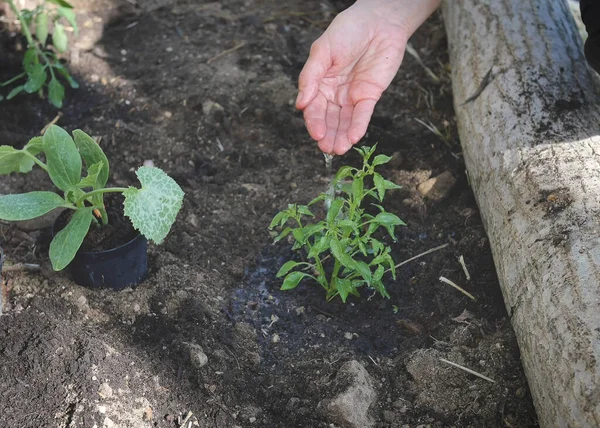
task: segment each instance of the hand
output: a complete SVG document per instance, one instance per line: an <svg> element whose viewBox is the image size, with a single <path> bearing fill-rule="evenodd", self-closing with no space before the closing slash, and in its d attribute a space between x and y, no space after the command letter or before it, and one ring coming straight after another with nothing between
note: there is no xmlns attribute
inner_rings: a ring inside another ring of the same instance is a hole
<svg viewBox="0 0 600 428"><path fill-rule="evenodd" d="M364 136L377 102L396 74L402 61L408 38L439 4L440 0L360 0L337 16L322 36L312 44L310 55L300 75L299 82L299 93L295 107L303 111L306 124L310 136L318 141L319 147L324 153L341 155L345 153Z"/></svg>

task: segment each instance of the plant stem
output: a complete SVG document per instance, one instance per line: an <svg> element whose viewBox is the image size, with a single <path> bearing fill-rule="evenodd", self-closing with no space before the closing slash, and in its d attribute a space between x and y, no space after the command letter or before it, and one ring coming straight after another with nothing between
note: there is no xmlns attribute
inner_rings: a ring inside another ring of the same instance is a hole
<svg viewBox="0 0 600 428"><path fill-rule="evenodd" d="M127 188L115 187L111 188L106 188L94 190L90 192L86 193L79 198L76 202L77 203L86 199L93 196L106 193L122 193L127 190L129 189Z"/></svg>
<svg viewBox="0 0 600 428"><path fill-rule="evenodd" d="M24 72L4 82L0 83L0 87L3 87L9 85L17 80L18 80L26 76L26 73Z"/></svg>
<svg viewBox="0 0 600 428"><path fill-rule="evenodd" d="M23 153L31 159L41 168L45 171L47 172L48 170L48 168L46 164L45 164L35 156L26 150L22 150L22 154Z"/></svg>
<svg viewBox="0 0 600 428"><path fill-rule="evenodd" d="M341 266L340 262L336 259L334 265L333 271L331 277L330 284L328 292L329 294L336 291L334 287L334 281L337 276Z"/></svg>
<svg viewBox="0 0 600 428"><path fill-rule="evenodd" d="M11 9L15 14L19 20L21 24L23 34L26 38L29 46L33 46L37 48L30 31L22 15L14 3L14 0L7 0Z"/></svg>

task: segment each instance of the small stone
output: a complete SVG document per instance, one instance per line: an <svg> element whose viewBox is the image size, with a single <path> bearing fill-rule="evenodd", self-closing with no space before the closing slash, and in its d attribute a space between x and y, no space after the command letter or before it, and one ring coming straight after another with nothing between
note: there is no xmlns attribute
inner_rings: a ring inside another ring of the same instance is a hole
<svg viewBox="0 0 600 428"><path fill-rule="evenodd" d="M318 408L325 413L325 417L334 423L339 425L343 428L368 428L373 427L375 423L368 413L371 406L375 401L377 397L377 393L373 386L373 380L365 368L358 361L349 361L341 367L334 382L339 385L349 385L346 389L333 399L320 402Z"/></svg>
<svg viewBox="0 0 600 428"><path fill-rule="evenodd" d="M398 151L397 151L392 154L392 159L388 162L388 166L392 168L396 168L396 169L400 167L404 159L403 160L403 155Z"/></svg>
<svg viewBox="0 0 600 428"><path fill-rule="evenodd" d="M105 414L107 410L106 406L102 405L98 405L97 408L99 413L104 414Z"/></svg>
<svg viewBox="0 0 600 428"><path fill-rule="evenodd" d="M171 47L167 47L166 50L168 52L173 52L173 48Z"/></svg>
<svg viewBox="0 0 600 428"><path fill-rule="evenodd" d="M395 419L395 413L392 411L388 410L384 410L383 413L383 417L385 422L389 423L393 423Z"/></svg>
<svg viewBox="0 0 600 428"><path fill-rule="evenodd" d="M279 343L280 341L280 336L277 334L273 334L272 338L271 339L272 343Z"/></svg>
<svg viewBox="0 0 600 428"><path fill-rule="evenodd" d="M344 335L345 339L350 340L352 340L353 336L353 334L349 332L346 332Z"/></svg>
<svg viewBox="0 0 600 428"><path fill-rule="evenodd" d="M420 184L417 188L420 194L426 198L435 201L440 201L446 198L456 183L456 179L451 172L447 171L433 178L431 178Z"/></svg>
<svg viewBox="0 0 600 428"><path fill-rule="evenodd" d="M122 56L126 56L127 54L127 50L124 49L123 48L120 52Z"/></svg>
<svg viewBox="0 0 600 428"><path fill-rule="evenodd" d="M103 422L103 428L113 428L116 426L115 424L110 418L106 417Z"/></svg>
<svg viewBox="0 0 600 428"><path fill-rule="evenodd" d="M305 307L303 306L296 308L295 311L297 315L301 315L305 313Z"/></svg>
<svg viewBox="0 0 600 428"><path fill-rule="evenodd" d="M286 408L288 409L292 409L297 408L300 403L300 398L294 397L293 397L289 399L286 405Z"/></svg>
<svg viewBox="0 0 600 428"><path fill-rule="evenodd" d="M144 160L143 165L143 166L148 167L154 167L155 165L153 160Z"/></svg>
<svg viewBox="0 0 600 428"><path fill-rule="evenodd" d="M141 306L137 303L135 303L132 308L134 312L139 313L141 310Z"/></svg>
<svg viewBox="0 0 600 428"><path fill-rule="evenodd" d="M98 393L100 397L104 399L111 398L113 394L113 390L112 389L108 383L105 382L101 384L99 388Z"/></svg>
<svg viewBox="0 0 600 428"><path fill-rule="evenodd" d="M186 219L189 224L194 227L198 227L199 223L197 215L192 213Z"/></svg>
<svg viewBox="0 0 600 428"><path fill-rule="evenodd" d="M173 113L169 111L165 111L164 113L163 111L163 116L168 119L170 119L173 115Z"/></svg>
<svg viewBox="0 0 600 428"><path fill-rule="evenodd" d="M520 399L524 398L526 394L526 392L525 388L521 387L517 389L515 393L515 396Z"/></svg>
<svg viewBox="0 0 600 428"><path fill-rule="evenodd" d="M192 343L185 343L189 351L190 360L192 365L193 366L198 369L204 367L208 362L208 357L203 351L202 347L196 344Z"/></svg>
<svg viewBox="0 0 600 428"><path fill-rule="evenodd" d="M254 423L256 421L256 417L250 417L249 420L250 423Z"/></svg>

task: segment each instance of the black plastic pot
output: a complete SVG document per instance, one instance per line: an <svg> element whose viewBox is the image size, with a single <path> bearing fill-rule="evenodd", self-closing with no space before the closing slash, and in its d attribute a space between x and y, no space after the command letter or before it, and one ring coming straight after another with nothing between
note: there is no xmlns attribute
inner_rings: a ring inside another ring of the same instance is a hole
<svg viewBox="0 0 600 428"><path fill-rule="evenodd" d="M138 284L145 279L148 270L147 247L147 241L144 236L139 235L127 243L119 247L109 250L97 252L78 252L74 259L68 267L76 283L83 286L98 288L111 288L117 290Z"/></svg>

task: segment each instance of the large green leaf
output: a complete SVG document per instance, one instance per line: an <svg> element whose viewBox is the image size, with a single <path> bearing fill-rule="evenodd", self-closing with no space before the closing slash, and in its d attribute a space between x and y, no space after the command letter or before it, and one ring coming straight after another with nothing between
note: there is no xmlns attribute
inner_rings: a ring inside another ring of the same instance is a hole
<svg viewBox="0 0 600 428"><path fill-rule="evenodd" d="M33 219L45 214L58 207L67 206L67 202L56 193L44 191L21 194L4 195L0 196L0 219L8 221L19 221Z"/></svg>
<svg viewBox="0 0 600 428"><path fill-rule="evenodd" d="M45 133L43 137L43 146L46 157L49 175L54 184L59 188L64 191L78 184L81 178L82 164L81 157L73 140L65 130L55 125L51 125Z"/></svg>
<svg viewBox="0 0 600 428"><path fill-rule="evenodd" d="M33 168L34 161L23 152L10 146L0 146L0 175L6 175L15 172L27 173Z"/></svg>
<svg viewBox="0 0 600 428"><path fill-rule="evenodd" d="M336 239L332 239L330 243L331 252L336 259L345 267L352 270L352 271L356 271L358 268L356 261L349 255L345 251L344 246L341 242Z"/></svg>
<svg viewBox="0 0 600 428"><path fill-rule="evenodd" d="M59 271L65 268L74 258L88 232L93 216L92 207L87 207L82 209L78 209L72 217L70 221L64 229L57 233L50 245L49 252L49 256L54 270Z"/></svg>
<svg viewBox="0 0 600 428"><path fill-rule="evenodd" d="M129 217L134 227L138 230L147 238L158 244L162 242L169 232L182 205L184 193L177 183L162 170L155 167L140 167L136 172L139 180L142 185L141 189L131 187L123 193L125 197L124 208L125 215Z"/></svg>
<svg viewBox="0 0 600 428"><path fill-rule="evenodd" d="M107 182L109 175L109 163L107 158L103 151L95 140L83 131L74 129L73 134L75 144L89 171L91 166L98 163L103 163L99 173L96 188L104 188Z"/></svg>
<svg viewBox="0 0 600 428"><path fill-rule="evenodd" d="M327 223L334 223L340 211L344 204L344 199L340 198L338 198L333 201L332 202L327 213L326 219Z"/></svg>

